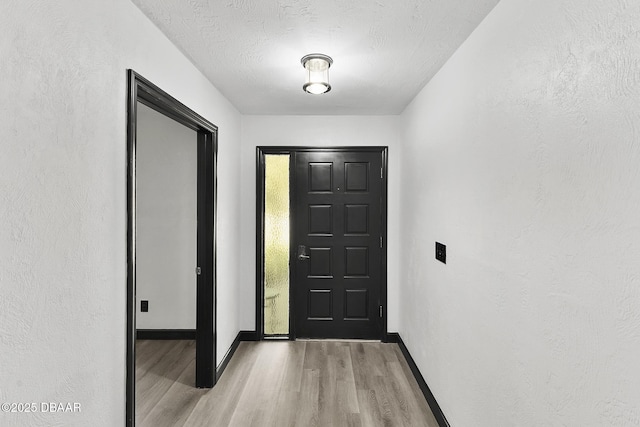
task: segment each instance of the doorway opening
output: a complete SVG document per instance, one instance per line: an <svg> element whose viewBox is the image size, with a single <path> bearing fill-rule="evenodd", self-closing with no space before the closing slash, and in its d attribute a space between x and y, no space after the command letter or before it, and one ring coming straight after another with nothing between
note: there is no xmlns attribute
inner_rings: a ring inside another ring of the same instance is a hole
<svg viewBox="0 0 640 427"><path fill-rule="evenodd" d="M333 338L386 340L386 306L387 284L386 275L387 147L257 147L257 187L256 330L259 339L280 338Z"/></svg>
<svg viewBox="0 0 640 427"><path fill-rule="evenodd" d="M216 242L215 222L216 216L216 183L217 127L132 70L128 70L127 139L127 310L126 373L126 426L135 426L136 364L136 342L137 330L136 319L138 311L150 311L151 302L141 301L140 307L136 302L138 276L142 270L137 269L137 262L143 259L137 257L137 251L144 249L145 245L137 246L137 224L139 212L136 208L146 204L137 193L145 190L137 180L138 139L138 107L147 108L195 132L196 146L195 174L186 178L192 182L186 186L196 185L194 197L195 206L191 206L197 219L189 222L186 229L195 248L195 264L188 274L195 285L195 388L212 388L216 380L215 300L216 288L215 254ZM146 265L145 274L149 277L153 271ZM185 192L194 191L194 188L185 188ZM149 179L146 184L153 184L154 179ZM197 223L195 232L190 228Z"/></svg>

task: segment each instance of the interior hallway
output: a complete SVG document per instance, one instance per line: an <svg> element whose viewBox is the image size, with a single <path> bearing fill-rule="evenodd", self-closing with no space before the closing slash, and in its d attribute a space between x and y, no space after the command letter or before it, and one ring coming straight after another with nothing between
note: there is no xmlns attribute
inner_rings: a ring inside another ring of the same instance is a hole
<svg viewBox="0 0 640 427"><path fill-rule="evenodd" d="M240 108L146 15L130 0L3 0L0 16L0 361L0 402L40 402L81 403L81 413L0 413L0 425L16 427L40 425L110 427L126 425L127 202L127 69L133 69L219 128L216 326L217 365L242 331L255 331L256 146L316 146L389 145L388 332L400 335L451 427L640 426L640 0L500 0L456 49L407 105L388 115L373 115L368 104L346 114L289 115ZM312 50L301 37L271 54L254 42L256 66L237 69L252 72L269 107L283 94L261 79L273 75L290 93L314 106L316 101L302 91L303 69L299 58ZM369 84L363 94L406 83L404 71L382 80L357 51L340 59L340 51L318 47L336 59L331 72L333 88L321 103L344 95L350 62L354 79ZM314 3L324 16L329 3L351 8L352 2L211 0L240 14L249 7L282 4L300 7ZM442 5L455 23L489 0L414 0L420 6ZM410 14L405 24L392 26L405 32L433 22L433 13ZM198 13L200 1L161 0L153 4L182 6ZM368 4L382 13L410 3L381 0ZM447 264L434 259L434 242L447 244ZM383 28L365 35L387 53ZM441 19L442 36L425 42L449 41L452 20ZM227 63L217 50L201 50L217 64ZM429 46L418 42L408 50L433 56ZM330 35L325 20L317 20L316 35ZM415 70L416 61L395 61L401 70ZM297 21L303 35L311 34L307 21ZM215 13L201 14L216 29ZM292 75L279 72L286 59ZM289 28L274 21L273 30Z"/></svg>
<svg viewBox="0 0 640 427"><path fill-rule="evenodd" d="M257 426L261 427L308 426L412 426L437 427L437 423L428 406L397 344L372 342L318 341L266 341L241 343L216 386L212 389L195 389L195 341L139 340L137 344L136 377L136 424L143 426Z"/></svg>

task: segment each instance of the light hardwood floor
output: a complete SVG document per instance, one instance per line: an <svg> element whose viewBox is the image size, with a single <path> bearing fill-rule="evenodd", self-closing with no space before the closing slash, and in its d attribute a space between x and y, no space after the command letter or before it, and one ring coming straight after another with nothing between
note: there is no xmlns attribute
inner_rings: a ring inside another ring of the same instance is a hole
<svg viewBox="0 0 640 427"><path fill-rule="evenodd" d="M285 427L382 426L438 426L397 344L387 344L375 342L312 341L270 341L241 343L218 383L213 389L195 389L195 341L161 341L139 340L136 347L136 426L187 426Z"/></svg>

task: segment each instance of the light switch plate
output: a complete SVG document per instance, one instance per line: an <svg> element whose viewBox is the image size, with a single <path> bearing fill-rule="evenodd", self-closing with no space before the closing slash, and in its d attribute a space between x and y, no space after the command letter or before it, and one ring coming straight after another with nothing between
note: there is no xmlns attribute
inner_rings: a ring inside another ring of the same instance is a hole
<svg viewBox="0 0 640 427"><path fill-rule="evenodd" d="M443 243L436 242L435 245L435 258L445 264L446 264L446 245L442 244Z"/></svg>

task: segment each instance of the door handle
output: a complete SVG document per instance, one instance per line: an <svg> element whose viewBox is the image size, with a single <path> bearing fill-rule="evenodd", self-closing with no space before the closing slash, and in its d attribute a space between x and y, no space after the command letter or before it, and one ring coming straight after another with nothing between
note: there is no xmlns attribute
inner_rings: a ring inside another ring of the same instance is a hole
<svg viewBox="0 0 640 427"><path fill-rule="evenodd" d="M305 245L299 245L298 248L298 254L297 256L298 260L303 261L301 260L306 260L310 259L310 256L308 255L307 254Z"/></svg>

